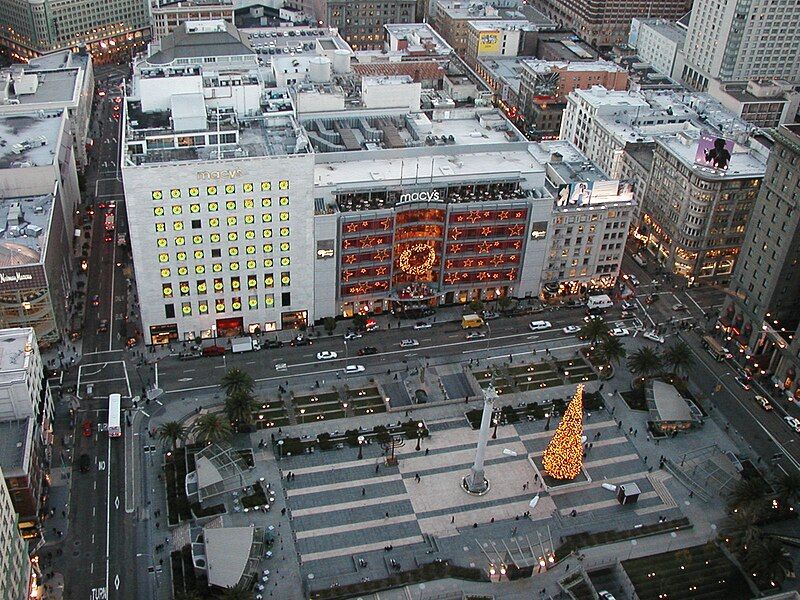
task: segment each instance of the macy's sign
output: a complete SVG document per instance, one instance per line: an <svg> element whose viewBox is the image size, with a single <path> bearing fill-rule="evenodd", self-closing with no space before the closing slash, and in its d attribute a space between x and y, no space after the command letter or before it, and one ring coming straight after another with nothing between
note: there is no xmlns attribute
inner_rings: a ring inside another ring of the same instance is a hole
<svg viewBox="0 0 800 600"><path fill-rule="evenodd" d="M440 201L440 195L438 190L431 191L426 191L407 193L401 194L400 198L400 202L421 201Z"/></svg>

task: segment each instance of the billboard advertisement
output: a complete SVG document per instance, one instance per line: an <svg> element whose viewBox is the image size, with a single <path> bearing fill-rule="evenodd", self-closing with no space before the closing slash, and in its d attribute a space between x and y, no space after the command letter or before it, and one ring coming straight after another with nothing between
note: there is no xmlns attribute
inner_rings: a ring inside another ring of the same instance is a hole
<svg viewBox="0 0 800 600"><path fill-rule="evenodd" d="M704 133L702 133L700 139L695 157L695 163L701 165L721 170L728 170L734 147L734 141L724 138Z"/></svg>
<svg viewBox="0 0 800 600"><path fill-rule="evenodd" d="M581 206L590 204L592 195L593 182L578 182L574 183L560 185L556 199L556 206L560 207L569 206Z"/></svg>
<svg viewBox="0 0 800 600"><path fill-rule="evenodd" d="M498 54L500 50L500 35L499 31L484 31L479 34L478 47L478 54L485 54L487 53Z"/></svg>
<svg viewBox="0 0 800 600"><path fill-rule="evenodd" d="M628 181L608 180L606 181L576 182L560 185L557 192L555 203L557 207L585 206L610 201L629 201L633 199L633 185Z"/></svg>

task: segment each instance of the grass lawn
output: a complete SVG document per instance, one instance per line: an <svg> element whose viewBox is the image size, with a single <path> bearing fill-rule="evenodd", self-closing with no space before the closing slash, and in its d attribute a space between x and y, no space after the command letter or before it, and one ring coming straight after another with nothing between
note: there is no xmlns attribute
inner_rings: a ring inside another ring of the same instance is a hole
<svg viewBox="0 0 800 600"><path fill-rule="evenodd" d="M325 392L316 394L297 396L293 396L293 404L296 406L304 407L312 404L334 402L335 401L339 402L339 394L336 392Z"/></svg>
<svg viewBox="0 0 800 600"><path fill-rule="evenodd" d="M289 418L285 416L278 418L274 418L270 419L266 418L262 419L257 416L254 420L253 426L258 430L270 428L281 427L286 426L290 424Z"/></svg>
<svg viewBox="0 0 800 600"><path fill-rule="evenodd" d="M250 508L267 504L267 496L260 481L253 484L253 493L241 498L241 503L244 508Z"/></svg>
<svg viewBox="0 0 800 600"><path fill-rule="evenodd" d="M373 386L365 388L356 388L347 390L347 398L350 399L368 397L380 397L380 394L377 388Z"/></svg>

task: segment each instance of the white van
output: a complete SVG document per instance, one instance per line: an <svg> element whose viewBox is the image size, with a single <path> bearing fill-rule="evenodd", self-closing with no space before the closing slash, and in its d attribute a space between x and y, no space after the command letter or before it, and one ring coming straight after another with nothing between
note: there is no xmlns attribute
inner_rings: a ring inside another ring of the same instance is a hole
<svg viewBox="0 0 800 600"><path fill-rule="evenodd" d="M549 321L538 320L540 321L532 321L529 325L530 331L539 331L551 329L553 327Z"/></svg>
<svg viewBox="0 0 800 600"><path fill-rule="evenodd" d="M587 303L587 309L605 309L613 307L613 302L609 296L605 294L600 294L602 295L589 296Z"/></svg>

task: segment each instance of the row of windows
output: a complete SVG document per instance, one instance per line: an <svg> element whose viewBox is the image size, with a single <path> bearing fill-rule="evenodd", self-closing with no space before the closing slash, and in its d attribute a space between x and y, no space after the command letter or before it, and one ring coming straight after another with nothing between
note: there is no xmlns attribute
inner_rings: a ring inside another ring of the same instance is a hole
<svg viewBox="0 0 800 600"><path fill-rule="evenodd" d="M201 315L208 314L212 307L216 314L220 314L225 313L228 306L225 299L218 298L211 302L207 300L200 300L195 304L191 302L182 302L180 305L180 312L183 317L192 316L196 306L197 313ZM248 309L255 310L259 308L261 302L265 308L273 308L275 304L274 294L267 294L261 299L256 295L247 296L246 305ZM239 312L243 310L244 303L242 297L233 297L230 302L230 309L234 312ZM174 304L165 304L165 317L169 319L176 317Z"/></svg>
<svg viewBox="0 0 800 600"><path fill-rule="evenodd" d="M195 274L201 275L207 272L206 264L196 264L193 269ZM179 277L187 275L190 271L189 267L185 266L178 266L175 270ZM214 273L221 273L224 269L223 263L212 263L210 271ZM245 268L249 270L256 269L258 261L254 259L248 259L244 264ZM274 258L263 258L262 262L263 268L273 268L275 264ZM239 271L241 266L239 261L232 261L227 264L229 271ZM172 274L172 269L167 267L162 267L160 273L162 278L169 278ZM159 254L159 262L163 264L169 263L170 257L166 252ZM281 267L288 267L291 263L289 257L283 257L278 260ZM178 260L186 260L186 253L179 252L177 256ZM202 251L195 251L195 258L203 258Z"/></svg>
<svg viewBox="0 0 800 600"><path fill-rule="evenodd" d="M215 293L221 293L225 291L225 283L223 278L216 278L212 280L211 285L205 280L195 280L194 285L195 291L197 295L205 295L211 290ZM191 294L192 284L188 281L183 281L178 283L177 288L180 296L188 296ZM252 291L258 288L258 276L254 275L250 275L245 278L244 284L248 290ZM239 277L231 277L229 280L229 289L234 292L241 291L243 283ZM162 296L165 298L170 298L174 296L175 290L172 283L164 283L162 286ZM291 276L289 271L280 272L279 280L281 287L289 287L291 284ZM275 286L275 277L272 273L263 275L263 286L268 289Z"/></svg>
<svg viewBox="0 0 800 600"><path fill-rule="evenodd" d="M187 241L185 236L177 236L172 239L175 246L185 246ZM239 237L238 232L227 232L226 237L227 241L232 242L238 241ZM157 238L156 243L159 248L166 248L169 244L168 238ZM243 233L246 240L252 240L256 239L256 234L255 230L248 230ZM208 236L211 243L218 243L222 240L220 234L213 233ZM192 243L196 245L202 244L204 239L200 234L191 236ZM262 232L262 238L268 239L273 237L273 229L264 229ZM289 227L279 228L279 236L285 237L290 235ZM231 256L235 256L239 254L239 249L236 247L230 247L227 253ZM244 249L246 254L255 254L255 246L249 246ZM286 244L288 251L288 241ZM281 244L282 249L285 244Z"/></svg>
<svg viewBox="0 0 800 600"><path fill-rule="evenodd" d="M206 195L211 196L215 196L221 191L225 194L233 194L237 192L237 184L225 184L221 186L213 185L206 186ZM168 193L168 197L176 199L182 197L182 190L179 188L171 188ZM153 200L162 200L165 196L164 190L151 190L151 196ZM254 183L245 183L241 185L241 191L245 193L250 193L254 191L255 187ZM195 197L199 196L201 189L200 187L190 187L187 191L189 197ZM261 191L269 191L273 188L271 182L262 181L260 185ZM280 180L278 186L278 190L288 190L290 186L288 180Z"/></svg>
<svg viewBox="0 0 800 600"><path fill-rule="evenodd" d="M168 225L164 222L157 222L154 224L155 232L160 233L166 231ZM238 225L238 218L235 216L230 216L225 219L226 226L234 227ZM182 221L176 221L171 224L174 231L183 231L186 224ZM208 220L208 226L212 228L220 227L220 218L212 218ZM244 215L243 220L244 224L249 225L255 223L255 215ZM271 223L273 220L273 215L266 213L261 216L261 223ZM202 228L202 223L200 219L190 221L191 229L198 229ZM279 221L284 222L289 220L289 212L281 212L279 215Z"/></svg>
<svg viewBox="0 0 800 600"><path fill-rule="evenodd" d="M208 212L218 212L220 208L220 202L212 201L207 203L206 207ZM237 211L237 201L232 199L224 202L225 209L229 211ZM252 198L244 198L243 203L243 209L251 209L255 208L255 200ZM166 215L166 208L162 206L153 207L153 215L158 217ZM176 216L183 214L183 205L172 205L170 209L171 213ZM190 213L198 214L201 210L201 203L191 203L188 208ZM266 197L261 199L261 207L266 208L272 207L272 198ZM278 199L279 206L284 207L289 205L289 197L283 196Z"/></svg>

